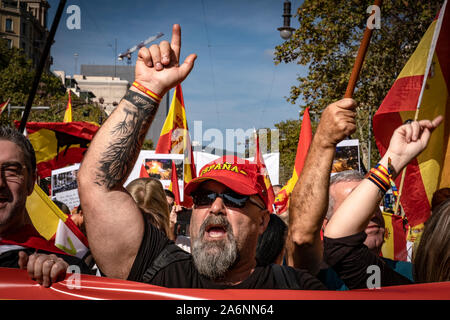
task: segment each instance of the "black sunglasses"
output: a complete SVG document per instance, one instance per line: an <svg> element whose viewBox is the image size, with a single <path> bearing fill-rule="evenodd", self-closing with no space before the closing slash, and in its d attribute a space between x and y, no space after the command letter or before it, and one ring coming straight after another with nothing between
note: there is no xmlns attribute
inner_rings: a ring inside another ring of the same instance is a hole
<svg viewBox="0 0 450 320"><path fill-rule="evenodd" d="M216 199L218 197L222 198L224 202L225 206L232 208L243 208L246 204L248 200L262 210L266 209L247 195L243 195L235 192L231 190L228 190L223 193L217 193L212 191L202 190L192 193L191 195L193 199L193 203L197 206L208 206L212 204Z"/></svg>

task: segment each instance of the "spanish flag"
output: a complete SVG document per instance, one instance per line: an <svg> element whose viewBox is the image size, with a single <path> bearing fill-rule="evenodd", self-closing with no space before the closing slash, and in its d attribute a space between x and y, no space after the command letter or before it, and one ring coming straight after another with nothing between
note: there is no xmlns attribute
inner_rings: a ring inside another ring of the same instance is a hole
<svg viewBox="0 0 450 320"><path fill-rule="evenodd" d="M401 216L386 212L383 212L383 216L385 224L385 229L384 242L382 246L382 256L389 259L399 261L407 261L407 250L406 241L407 236L404 223L405 223L405 219Z"/></svg>
<svg viewBox="0 0 450 320"><path fill-rule="evenodd" d="M400 201L410 225L415 226L425 222L430 215L430 205L433 193L439 188L450 187L450 146L449 142L450 122L449 90L450 84L450 9L446 0L438 16L431 24L412 55L399 75L373 118L373 128L376 141L381 157L385 154L394 130L409 119L415 119L416 111L418 112L418 119L433 119L439 115L444 115L444 123L435 130L426 149L407 166L403 190ZM401 173L395 183L400 186Z"/></svg>
<svg viewBox="0 0 450 320"><path fill-rule="evenodd" d="M72 112L71 95L71 91L70 89L68 93L69 95L68 101L64 117L63 122L72 122Z"/></svg>
<svg viewBox="0 0 450 320"><path fill-rule="evenodd" d="M28 224L22 227L15 233L0 237L0 245L17 245L28 248L43 250L54 253L72 255L82 259L88 251L88 243L87 239L84 235L67 215L62 212L49 198L37 184L35 184L33 192L26 200L26 208L32 224Z"/></svg>
<svg viewBox="0 0 450 320"><path fill-rule="evenodd" d="M92 139L99 128L99 126L95 124L87 122L72 122L64 123L60 122L56 123L48 122L27 122L26 127L28 137L35 150L38 174L40 178L45 178L51 175L52 170L60 168L77 163L80 163ZM20 121L15 121L16 128L20 126Z"/></svg>
<svg viewBox="0 0 450 320"><path fill-rule="evenodd" d="M173 97L170 108L161 132L155 152L165 154L169 153L178 154L184 154L184 186L191 180L196 177L196 171L188 128L186 117L185 106L181 86L177 84ZM185 195L183 201L187 207L191 207L191 199Z"/></svg>
<svg viewBox="0 0 450 320"><path fill-rule="evenodd" d="M1 115L8 105L10 100L9 98L7 101L1 104L0 105L0 115Z"/></svg>
<svg viewBox="0 0 450 320"><path fill-rule="evenodd" d="M42 237L54 244L57 248L66 253L81 258L88 252L88 242L86 238L83 234L68 216L62 212L54 202L50 200L50 199L40 187L36 184L32 193L27 199L26 204L26 208L34 227Z"/></svg>
<svg viewBox="0 0 450 320"><path fill-rule="evenodd" d="M294 168L292 176L284 187L280 191L276 196L274 206L275 204L276 213L280 214L284 212L288 209L289 201L290 194L291 194L303 168L306 158L312 139L312 130L309 112L309 107L305 109L303 117L302 124L299 136Z"/></svg>
<svg viewBox="0 0 450 320"><path fill-rule="evenodd" d="M175 162L173 159L172 162L171 167L172 165L171 172L171 183L169 187L169 190L173 193L175 198L174 201L176 205L180 205L181 204L179 186L178 181L176 167Z"/></svg>
<svg viewBox="0 0 450 320"><path fill-rule="evenodd" d="M268 203L269 207L267 209L272 213L274 212L274 208L275 196L272 184L263 158L262 153L260 149L259 138L259 136L257 132L255 132L256 138L256 144L255 161L257 165L259 172L264 178L265 185L268 193Z"/></svg>

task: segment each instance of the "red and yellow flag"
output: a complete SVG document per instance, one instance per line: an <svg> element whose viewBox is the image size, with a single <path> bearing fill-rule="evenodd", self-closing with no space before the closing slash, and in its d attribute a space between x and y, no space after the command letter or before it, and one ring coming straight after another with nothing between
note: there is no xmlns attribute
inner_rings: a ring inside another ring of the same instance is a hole
<svg viewBox="0 0 450 320"><path fill-rule="evenodd" d="M403 190L400 201L410 225L413 226L418 225L426 221L430 215L430 205L433 193L439 188L450 187L450 144L449 140L450 122L449 90L450 86L450 8L445 1L439 15L431 24L412 55L399 75L373 118L373 129L377 145L381 155L385 154L394 130L409 119L415 119L415 114L418 109L418 119L433 119L439 115L444 115L444 122L434 132L429 142L428 147L407 166ZM401 173L395 183L400 186Z"/></svg>
<svg viewBox="0 0 450 320"><path fill-rule="evenodd" d="M0 115L1 115L8 105L10 100L9 98L7 101L1 104L0 105Z"/></svg>
<svg viewBox="0 0 450 320"><path fill-rule="evenodd" d="M175 162L173 159L172 161L171 178L171 182L169 188L169 189L174 195L174 200L175 204L179 205L181 204L179 186L178 181L176 167Z"/></svg>
<svg viewBox="0 0 450 320"><path fill-rule="evenodd" d="M382 256L389 259L399 261L407 261L407 255L406 238L407 236L404 224L404 218L398 215L395 215L391 213L383 212L383 216L385 223L385 229L384 242L382 246Z"/></svg>
<svg viewBox="0 0 450 320"><path fill-rule="evenodd" d="M60 122L56 123L46 122L27 122L26 127L28 138L33 146L36 155L37 169L39 177L44 178L50 176L52 170L60 168L77 163L80 163L92 139L99 128L99 126L95 124L87 122L74 122L64 123ZM14 122L17 128L20 124L19 120Z"/></svg>
<svg viewBox="0 0 450 320"><path fill-rule="evenodd" d="M275 196L272 184L263 158L261 150L260 151L259 136L257 132L256 133L256 144L255 161L257 165L258 169L260 173L264 178L264 182L268 193L268 209L270 213L274 212L274 208L273 205L275 201Z"/></svg>
<svg viewBox="0 0 450 320"><path fill-rule="evenodd" d="M63 122L72 122L72 112L71 95L71 91L70 89L68 93L69 95L68 102L66 108L65 114L64 117Z"/></svg>
<svg viewBox="0 0 450 320"><path fill-rule="evenodd" d="M292 176L284 187L280 191L276 196L274 206L275 204L276 213L280 214L284 212L288 209L289 201L290 194L291 194L303 168L304 164L308 151L310 145L312 140L312 130L309 112L309 107L305 109L305 110L300 131L295 162L294 168Z"/></svg>
<svg viewBox="0 0 450 320"><path fill-rule="evenodd" d="M165 154L169 153L178 154L184 154L184 186L191 180L196 177L196 171L191 143L188 128L184 101L181 86L177 84L173 97L170 108L161 132L155 152ZM191 199L185 195L183 202L186 207L191 207Z"/></svg>

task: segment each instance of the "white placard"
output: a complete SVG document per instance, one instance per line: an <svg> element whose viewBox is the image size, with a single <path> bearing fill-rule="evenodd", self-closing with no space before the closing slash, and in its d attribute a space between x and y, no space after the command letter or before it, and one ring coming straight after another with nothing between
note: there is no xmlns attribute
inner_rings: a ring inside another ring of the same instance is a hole
<svg viewBox="0 0 450 320"><path fill-rule="evenodd" d="M158 154L151 150L145 150L141 151L133 169L125 183L124 186L126 186L132 181L138 178L147 176L146 174L150 177L160 180L164 189L168 189L171 183L172 161L175 161L176 168L180 193L180 200L183 201L183 197L184 183L183 179L184 173L184 154ZM141 174L141 170L145 170L144 174Z"/></svg>
<svg viewBox="0 0 450 320"><path fill-rule="evenodd" d="M52 170L51 175L51 196L52 200L57 200L66 204L71 211L80 204L78 192L77 177L77 173L79 169L80 164L76 164L59 169Z"/></svg>

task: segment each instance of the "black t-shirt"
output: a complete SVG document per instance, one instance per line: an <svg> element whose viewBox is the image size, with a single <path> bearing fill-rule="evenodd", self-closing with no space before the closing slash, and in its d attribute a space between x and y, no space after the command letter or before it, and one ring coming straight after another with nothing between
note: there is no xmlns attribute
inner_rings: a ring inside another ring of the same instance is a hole
<svg viewBox="0 0 450 320"><path fill-rule="evenodd" d="M271 266L257 266L249 277L242 282L234 286L218 284L199 274L195 266L191 255L189 254L186 259L174 262L163 268L157 272L150 282L151 284L171 288L195 288L218 289L274 289L285 288L275 280L275 275ZM149 223L145 223L145 227L144 236L140 247L127 280L142 282L146 282L144 279L144 274L165 247L174 244L162 232ZM282 268L288 268L293 277L297 281L297 285L287 285L291 289L320 290L325 290L326 288L319 280L304 270L300 270L288 267Z"/></svg>
<svg viewBox="0 0 450 320"><path fill-rule="evenodd" d="M398 273L388 266L383 259L368 249L364 242L367 236L363 230L362 232L349 236L335 239L324 237L324 258L326 263L333 268L349 289L358 289L367 288L367 280L375 273L367 268L376 264L380 269L380 287L388 286L409 284L413 283L409 279Z"/></svg>

